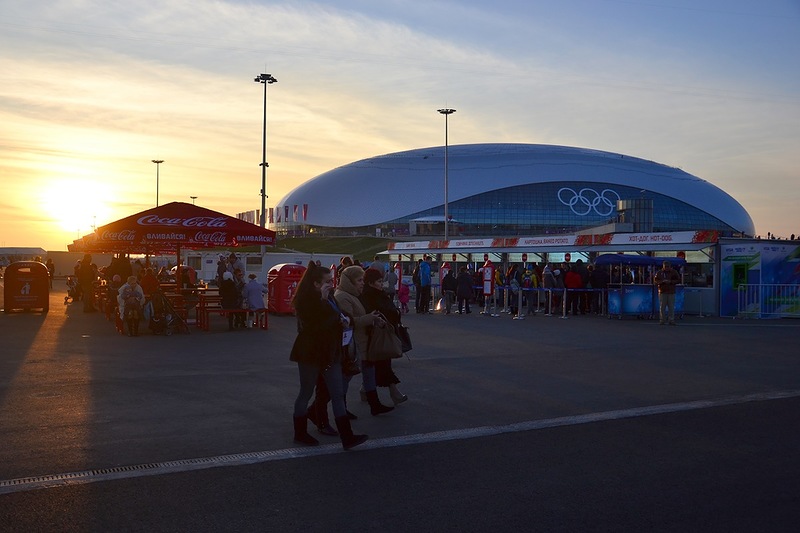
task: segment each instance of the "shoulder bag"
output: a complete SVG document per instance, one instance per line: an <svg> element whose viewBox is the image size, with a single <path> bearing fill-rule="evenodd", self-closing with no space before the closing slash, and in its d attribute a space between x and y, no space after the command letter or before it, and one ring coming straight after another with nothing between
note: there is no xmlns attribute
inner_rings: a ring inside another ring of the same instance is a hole
<svg viewBox="0 0 800 533"><path fill-rule="evenodd" d="M367 353L367 360L374 361L385 360L402 357L403 350L401 340L395 332L394 328L387 322L384 327L373 327L369 337Z"/></svg>
<svg viewBox="0 0 800 533"><path fill-rule="evenodd" d="M396 326L396 333L399 338L401 342L401 349L403 353L410 351L413 347L409 334L408 327L401 323Z"/></svg>

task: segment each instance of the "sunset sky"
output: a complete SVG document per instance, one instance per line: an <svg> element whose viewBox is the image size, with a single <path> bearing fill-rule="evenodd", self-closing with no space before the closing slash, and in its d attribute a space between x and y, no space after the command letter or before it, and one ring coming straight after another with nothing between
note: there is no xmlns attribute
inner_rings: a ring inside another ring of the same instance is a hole
<svg viewBox="0 0 800 533"><path fill-rule="evenodd" d="M444 144L444 120L435 110L444 106L458 109L449 119L450 144L505 142L557 144L612 151L679 167L727 191L751 213L759 235L800 233L800 0L527 0L523 1L355 0L321 2L212 0L107 1L77 0L0 0L0 246L35 246L58 251L93 227L156 205L156 159L160 159L159 203L184 200L229 214L260 208L263 87L252 79L265 71L279 80L268 88L268 206L280 205L281 198L299 184L337 166L381 154ZM378 199L390 198L391 192L376 192Z"/></svg>

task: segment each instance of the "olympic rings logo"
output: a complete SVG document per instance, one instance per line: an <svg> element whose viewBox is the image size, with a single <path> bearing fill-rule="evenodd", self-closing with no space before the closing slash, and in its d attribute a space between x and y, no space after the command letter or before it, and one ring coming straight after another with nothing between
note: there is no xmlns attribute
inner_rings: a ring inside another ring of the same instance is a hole
<svg viewBox="0 0 800 533"><path fill-rule="evenodd" d="M589 188L584 188L577 192L571 188L566 187L559 189L557 194L559 201L570 208L573 213L579 216L584 216L589 215L592 210L598 215L604 217L610 216L616 209L616 202L621 199L618 193L610 189L604 189L599 193L593 189Z"/></svg>

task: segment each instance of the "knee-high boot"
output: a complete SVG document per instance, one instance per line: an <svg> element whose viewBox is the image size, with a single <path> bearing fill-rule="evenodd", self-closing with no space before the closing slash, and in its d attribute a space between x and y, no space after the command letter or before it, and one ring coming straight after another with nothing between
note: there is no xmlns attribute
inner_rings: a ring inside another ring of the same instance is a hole
<svg viewBox="0 0 800 533"><path fill-rule="evenodd" d="M344 402L346 410L347 417L351 420L355 420L358 419L357 415L351 412L347 409L347 398L345 394L344 396Z"/></svg>
<svg viewBox="0 0 800 533"><path fill-rule="evenodd" d="M355 435L353 433L350 420L346 415L335 419L335 421L342 443L344 449L347 450L364 443L368 438L368 436L363 434Z"/></svg>
<svg viewBox="0 0 800 533"><path fill-rule="evenodd" d="M338 433L330 426L327 409L327 404L322 404L316 395L314 400L308 408L307 417L318 429L321 434L331 436L338 436Z"/></svg>
<svg viewBox="0 0 800 533"><path fill-rule="evenodd" d="M371 391L366 391L367 400L370 406L371 415L375 416L392 411L394 407L381 404L376 390Z"/></svg>
<svg viewBox="0 0 800 533"><path fill-rule="evenodd" d="M317 446L320 442L307 432L307 416L301 416L299 417L294 417L294 441L300 443L312 446Z"/></svg>

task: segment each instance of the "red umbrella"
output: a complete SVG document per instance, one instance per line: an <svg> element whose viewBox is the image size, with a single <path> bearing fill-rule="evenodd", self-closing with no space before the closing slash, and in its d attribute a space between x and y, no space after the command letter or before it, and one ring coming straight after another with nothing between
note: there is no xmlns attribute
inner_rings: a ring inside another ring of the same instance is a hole
<svg viewBox="0 0 800 533"><path fill-rule="evenodd" d="M179 248L227 247L243 245L274 245L275 233L251 223L205 208L182 202L172 202L127 217L97 228L95 232L83 238L87 248L137 253L146 250L169 251Z"/></svg>
<svg viewBox="0 0 800 533"><path fill-rule="evenodd" d="M181 248L232 247L243 245L275 245L275 232L233 217L195 205L181 202L173 202L143 211L97 228L94 233L87 235L68 246L69 251L88 252L135 253L150 254L175 252L179 258Z"/></svg>

